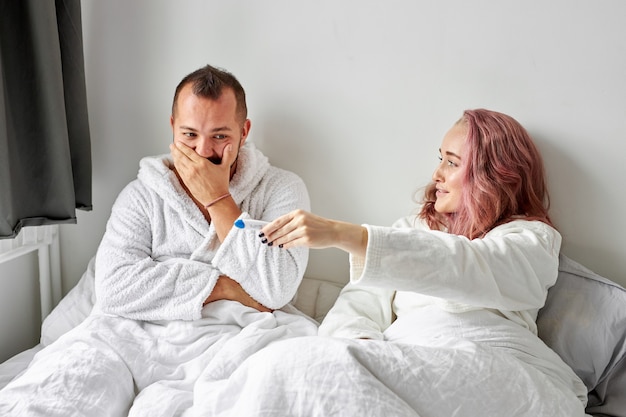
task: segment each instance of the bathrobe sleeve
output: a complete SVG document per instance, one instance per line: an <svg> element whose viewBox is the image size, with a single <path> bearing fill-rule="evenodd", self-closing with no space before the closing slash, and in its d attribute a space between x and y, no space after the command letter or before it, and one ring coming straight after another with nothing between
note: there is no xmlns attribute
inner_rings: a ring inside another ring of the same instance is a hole
<svg viewBox="0 0 626 417"><path fill-rule="evenodd" d="M105 313L140 320L193 320L201 317L201 305L210 294L221 272L204 260L193 260L179 243L185 239L183 227L168 227L163 213L164 209L162 201L135 180L122 191L114 203L105 233L97 252L95 272L96 308ZM171 231L177 231L180 235L172 235ZM168 216L176 221L175 216ZM163 247L169 244L171 248Z"/></svg>
<svg viewBox="0 0 626 417"><path fill-rule="evenodd" d="M548 289L556 282L561 236L555 229L544 223L537 221L516 220L494 228L483 238L473 240L443 232L411 228L367 226L369 239L365 258L351 258L351 281L356 284L413 292L440 298L450 302L482 308L510 311L536 310L544 305Z"/></svg>
<svg viewBox="0 0 626 417"><path fill-rule="evenodd" d="M268 308L278 309L284 306L293 299L304 275L308 260L309 250L303 247L284 249L261 243L257 230L232 228L213 259L213 265L226 275L238 282L250 296ZM253 196L247 208L241 215L242 219L251 218L268 222L280 216L296 209L310 210L310 201L305 184L298 176L290 172L274 169L256 193L258 197Z"/></svg>
<svg viewBox="0 0 626 417"><path fill-rule="evenodd" d="M383 332L395 319L392 309L392 302L395 291L382 288L370 287L348 283L342 290L334 305L327 314L321 324L318 331L320 336L338 337L338 338L383 340Z"/></svg>
<svg viewBox="0 0 626 417"><path fill-rule="evenodd" d="M514 311L535 311L544 305L548 289L555 283L558 272L558 259L561 237L556 230L542 222L517 220L495 228L483 238L473 240L428 229L423 225L407 218L397 221L392 228L367 225L369 240L365 258L350 256L351 282L346 286L320 326L319 334L337 337L382 339L382 334L395 318L393 308L396 291L413 292L439 298L452 308L489 308L502 311L505 316Z"/></svg>

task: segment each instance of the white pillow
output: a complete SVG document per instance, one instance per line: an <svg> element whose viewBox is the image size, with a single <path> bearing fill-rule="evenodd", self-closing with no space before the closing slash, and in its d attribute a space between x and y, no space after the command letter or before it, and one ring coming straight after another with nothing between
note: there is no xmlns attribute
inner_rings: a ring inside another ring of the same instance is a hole
<svg viewBox="0 0 626 417"><path fill-rule="evenodd" d="M334 282L322 282L319 287L317 295L315 313L314 319L320 323L323 321L327 313L333 306L341 291L342 287L338 284Z"/></svg>
<svg viewBox="0 0 626 417"><path fill-rule="evenodd" d="M304 277L300 286L294 299L293 304L298 310L311 317L320 323L333 305L339 294L342 288L341 284L335 282L313 278Z"/></svg>
<svg viewBox="0 0 626 417"><path fill-rule="evenodd" d="M43 321L41 331L41 344L47 346L56 340L61 336L84 321L84 320L91 312L96 300L94 288L95 270L95 255L89 262L86 270L77 284L59 303Z"/></svg>

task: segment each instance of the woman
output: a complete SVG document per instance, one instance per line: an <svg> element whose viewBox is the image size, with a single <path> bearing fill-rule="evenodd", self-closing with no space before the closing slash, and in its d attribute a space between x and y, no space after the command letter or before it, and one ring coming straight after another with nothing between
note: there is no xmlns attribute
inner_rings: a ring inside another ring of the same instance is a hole
<svg viewBox="0 0 626 417"><path fill-rule="evenodd" d="M434 304L445 313L485 310L508 319L537 335L536 320L538 309L544 305L548 288L554 284L558 273L558 255L562 238L548 216L549 201L541 156L526 130L510 116L487 110L466 110L462 118L446 133L440 148L440 162L426 188L419 214L396 222L392 228L353 224L326 219L303 211L294 211L277 219L263 229L263 239L282 248L305 246L313 248L337 247L350 253L351 281L320 328L320 334L355 338L382 339L395 318ZM373 309L367 297L376 297L379 308Z"/></svg>
<svg viewBox="0 0 626 417"><path fill-rule="evenodd" d="M397 221L392 228L353 224L327 219L300 210L283 215L264 227L259 235L262 243L283 248L306 246L313 248L336 247L350 253L350 280L319 328L319 335L332 337L298 338L274 344L250 358L231 383L235 387L246 386L233 397L215 395L221 401L243 405L242 398L255 398L245 415L446 416L583 416L587 389L570 368L538 338L535 319L557 277L561 237L548 216L549 202L541 156L526 131L512 117L484 109L466 111L442 139L439 164L425 190L419 214Z"/></svg>

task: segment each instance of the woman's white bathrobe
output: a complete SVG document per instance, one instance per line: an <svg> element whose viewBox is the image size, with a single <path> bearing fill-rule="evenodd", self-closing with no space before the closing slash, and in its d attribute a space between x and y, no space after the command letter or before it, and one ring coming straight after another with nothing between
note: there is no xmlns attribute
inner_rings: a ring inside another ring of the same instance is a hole
<svg viewBox="0 0 626 417"><path fill-rule="evenodd" d="M357 339L372 339L421 345L448 337L467 340L487 348L493 348L510 353L511 357L538 369L552 379L558 387L564 387L586 404L586 387L567 365L537 337L536 321L538 310L544 305L548 289L556 282L561 236L555 229L540 221L516 220L496 227L483 238L471 240L464 237L431 230L414 215L398 220L391 228L367 225L369 239L365 258L351 256L350 263L351 282L347 285L319 328L319 335Z"/></svg>
<svg viewBox="0 0 626 417"><path fill-rule="evenodd" d="M214 227L206 221L202 214L180 184L171 168L172 162L168 154L160 157L148 157L141 161L138 177L123 190L114 204L107 228L96 257L96 305L102 312L139 320L192 320L200 317L203 302L210 294L220 275L225 275L235 280L256 300L267 307L277 309L287 304L295 294L303 276L308 257L308 250L303 248L283 250L260 244L256 231L233 227L221 245ZM241 217L268 221L297 208L308 210L310 206L307 190L302 180L295 174L270 165L266 157L248 142L240 151L237 169L230 183L230 194L243 213Z"/></svg>

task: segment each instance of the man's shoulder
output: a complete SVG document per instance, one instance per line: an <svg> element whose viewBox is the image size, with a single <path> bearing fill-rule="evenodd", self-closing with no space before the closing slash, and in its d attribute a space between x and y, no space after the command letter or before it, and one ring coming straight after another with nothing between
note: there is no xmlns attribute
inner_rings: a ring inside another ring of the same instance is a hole
<svg viewBox="0 0 626 417"><path fill-rule="evenodd" d="M276 166L270 164L264 178L267 181L286 183L299 183L304 184L303 179L296 173L292 171Z"/></svg>
<svg viewBox="0 0 626 417"><path fill-rule="evenodd" d="M164 188L160 185L167 178L167 174L170 170L170 160L167 153L162 155L150 156L142 157L139 162L139 167L137 176L125 185L121 191L118 197L127 196L133 196L130 198L137 198L146 197L151 194L155 193L155 188Z"/></svg>
<svg viewBox="0 0 626 417"><path fill-rule="evenodd" d="M278 167L270 165L265 174L264 177L254 191L264 194L267 198L276 202L281 201L292 201L296 202L294 208L310 209L310 197L305 183L299 175L294 172Z"/></svg>
<svg viewBox="0 0 626 417"><path fill-rule="evenodd" d="M149 194L149 189L144 182L136 178L125 185L122 189L118 195L116 200L121 201L119 200L136 201L143 198L148 192Z"/></svg>
<svg viewBox="0 0 626 417"><path fill-rule="evenodd" d="M283 175L286 177L294 177L300 179L299 175L293 171L274 165L270 164L268 170L268 171L273 173L273 175Z"/></svg>
<svg viewBox="0 0 626 417"><path fill-rule="evenodd" d="M166 172L171 169L172 163L171 158L169 154L162 154L156 155L146 156L142 157L139 162L139 166L138 177L140 177L144 171L149 171L152 173L162 173Z"/></svg>

